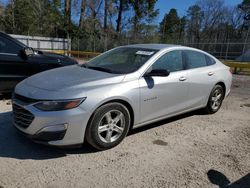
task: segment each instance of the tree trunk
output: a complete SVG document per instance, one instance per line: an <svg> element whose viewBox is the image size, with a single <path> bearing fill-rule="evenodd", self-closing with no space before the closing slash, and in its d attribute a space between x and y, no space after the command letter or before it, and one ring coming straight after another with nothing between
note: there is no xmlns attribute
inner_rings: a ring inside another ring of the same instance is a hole
<svg viewBox="0 0 250 188"><path fill-rule="evenodd" d="M65 23L65 27L66 29L68 37L69 35L70 28L71 22L71 0L65 0L64 3L64 9Z"/></svg>
<svg viewBox="0 0 250 188"><path fill-rule="evenodd" d="M133 35L134 39L136 39L138 34L138 21L139 23L138 17L139 16L135 15L133 21Z"/></svg>
<svg viewBox="0 0 250 188"><path fill-rule="evenodd" d="M15 29L15 4L14 0L12 0L12 5L11 3L12 7L12 28L14 32Z"/></svg>
<svg viewBox="0 0 250 188"><path fill-rule="evenodd" d="M81 7L80 19L79 24L79 28L82 29L84 28L84 22L86 14L85 16L86 9L87 1L88 0L82 0Z"/></svg>
<svg viewBox="0 0 250 188"><path fill-rule="evenodd" d="M107 29L107 25L108 11L108 0L104 0L104 31L108 30Z"/></svg>
<svg viewBox="0 0 250 188"><path fill-rule="evenodd" d="M120 0L119 7L118 15L117 22L116 32L119 33L121 30L121 22L122 18L123 6L123 0Z"/></svg>
<svg viewBox="0 0 250 188"><path fill-rule="evenodd" d="M133 7L134 9L135 14L133 20L133 35L134 39L136 39L139 31L138 27L139 21L139 16L141 12L139 4L140 3L139 0L135 0Z"/></svg>
<svg viewBox="0 0 250 188"><path fill-rule="evenodd" d="M71 0L65 0L64 10L65 12L65 16L68 22L69 20L70 22L71 12Z"/></svg>

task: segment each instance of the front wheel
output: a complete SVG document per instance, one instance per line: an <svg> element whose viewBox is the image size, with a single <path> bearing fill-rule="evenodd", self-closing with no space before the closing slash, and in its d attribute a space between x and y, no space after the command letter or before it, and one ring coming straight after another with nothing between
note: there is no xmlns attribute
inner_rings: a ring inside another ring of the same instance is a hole
<svg viewBox="0 0 250 188"><path fill-rule="evenodd" d="M220 108L222 104L224 98L225 92L221 85L216 85L212 90L209 97L207 105L205 109L206 112L210 114L216 113Z"/></svg>
<svg viewBox="0 0 250 188"><path fill-rule="evenodd" d="M131 120L129 111L128 110L125 106L119 103L113 102L115 103L109 103L102 106L95 111L87 127L86 132L86 138L87 142L95 148L99 150L103 150L108 149L114 147L120 143L126 136L128 132L130 125Z"/></svg>

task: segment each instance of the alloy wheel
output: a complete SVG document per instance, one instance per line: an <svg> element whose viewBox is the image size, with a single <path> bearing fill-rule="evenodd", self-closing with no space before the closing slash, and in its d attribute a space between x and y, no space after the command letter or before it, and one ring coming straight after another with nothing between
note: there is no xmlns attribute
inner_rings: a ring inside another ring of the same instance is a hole
<svg viewBox="0 0 250 188"><path fill-rule="evenodd" d="M211 107L213 110L217 110L220 106L223 98L223 93L221 89L219 88L215 90L212 96L211 101Z"/></svg>
<svg viewBox="0 0 250 188"><path fill-rule="evenodd" d="M121 111L117 110L111 110L104 114L99 123L98 130L98 135L101 140L106 143L111 143L116 141L122 134L125 128L125 117L123 113Z"/></svg>

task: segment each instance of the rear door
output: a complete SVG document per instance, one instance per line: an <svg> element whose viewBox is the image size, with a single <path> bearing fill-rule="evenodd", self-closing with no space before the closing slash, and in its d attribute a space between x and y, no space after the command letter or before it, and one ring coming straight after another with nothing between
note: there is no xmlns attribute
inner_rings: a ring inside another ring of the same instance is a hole
<svg viewBox="0 0 250 188"><path fill-rule="evenodd" d="M205 54L197 51L191 50L185 50L183 51L184 55L185 65L187 70L189 87L188 95L188 99L190 108L194 108L203 105L211 91L214 85L216 80L215 77L214 67L212 66L215 62L209 57Z"/></svg>
<svg viewBox="0 0 250 188"><path fill-rule="evenodd" d="M182 59L183 59L182 52L183 51L177 50L168 52L159 58L149 69L149 71L153 69L165 69L170 72L169 76L165 77L159 77L155 76L151 77L143 77L139 79L141 97L140 101L141 105L141 123L152 120L152 119L159 118L176 113L180 112L186 109L187 106L188 92L187 74L184 69Z"/></svg>
<svg viewBox="0 0 250 188"><path fill-rule="evenodd" d="M11 40L2 36L0 36L0 91L12 91L14 87L17 83L25 78L26 78L29 73L29 69L28 65L20 55L20 50L22 50L22 47Z"/></svg>

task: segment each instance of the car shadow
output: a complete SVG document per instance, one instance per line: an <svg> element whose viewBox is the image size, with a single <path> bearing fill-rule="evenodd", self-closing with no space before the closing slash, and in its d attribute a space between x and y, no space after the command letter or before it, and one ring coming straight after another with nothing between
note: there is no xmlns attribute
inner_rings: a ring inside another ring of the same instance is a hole
<svg viewBox="0 0 250 188"><path fill-rule="evenodd" d="M71 154L81 154L99 152L90 146L88 144L84 144L83 147L77 148L61 148L46 146L32 142L31 140L20 134L12 124L11 120L12 112L4 112L0 114L0 157L20 159L24 160L28 159L39 160L43 160L57 158L64 157ZM199 110L194 112L188 113L164 120L154 123L150 124L146 126L131 130L129 134L130 136L134 134L160 126L164 124L172 122L188 117L199 114Z"/></svg>
<svg viewBox="0 0 250 188"><path fill-rule="evenodd" d="M230 180L222 173L218 171L212 169L207 172L207 174L208 178L212 184L216 185L220 188L249 188L250 186L250 173L249 173L243 177L238 180L234 182L230 182Z"/></svg>
<svg viewBox="0 0 250 188"><path fill-rule="evenodd" d="M12 95L12 93L6 93L4 94L0 94L0 100L6 100L11 99Z"/></svg>
<svg viewBox="0 0 250 188"><path fill-rule="evenodd" d="M59 148L41 145L42 144L37 144L31 141L31 140L20 134L12 124L11 121L11 117L12 113L10 112L9 112L0 113L0 157L9 158L21 159L26 160L24 159L43 160L57 158L64 157L71 154L80 154L96 152L97 151L93 149L89 146L84 144L84 147L78 148L71 148L73 149L67 148L68 149L63 148Z"/></svg>
<svg viewBox="0 0 250 188"><path fill-rule="evenodd" d="M137 133L152 129L163 125L166 124L177 121L181 119L186 119L184 118L190 117L196 115L208 115L202 110L194 110L196 111L189 112L176 116L169 118L164 119L147 125L130 130L129 135L128 133L128 137L130 135L137 134Z"/></svg>

